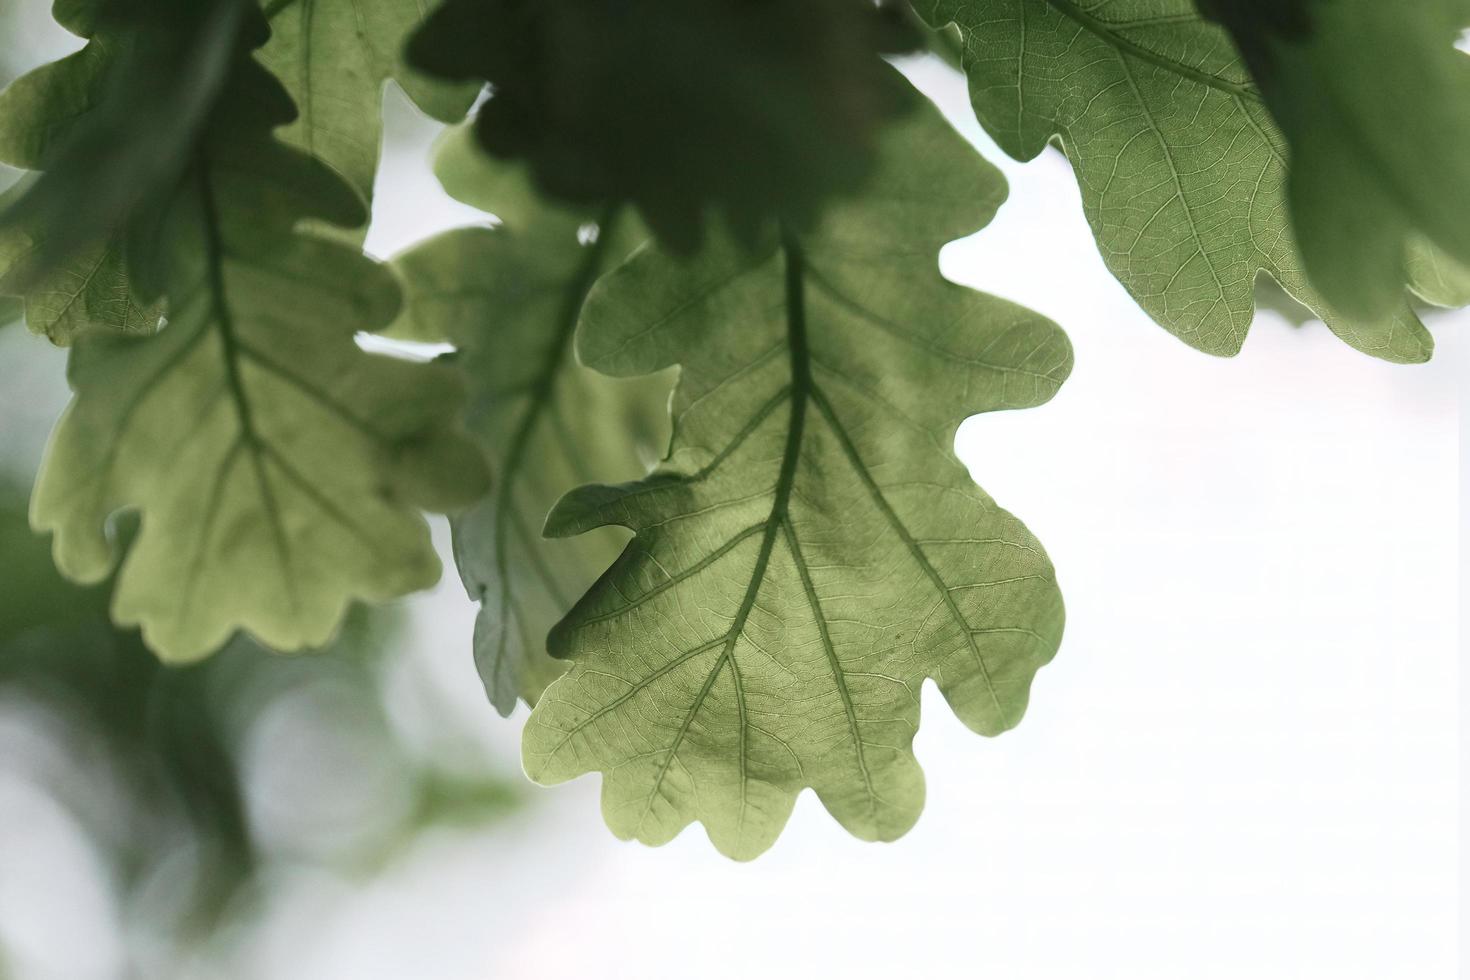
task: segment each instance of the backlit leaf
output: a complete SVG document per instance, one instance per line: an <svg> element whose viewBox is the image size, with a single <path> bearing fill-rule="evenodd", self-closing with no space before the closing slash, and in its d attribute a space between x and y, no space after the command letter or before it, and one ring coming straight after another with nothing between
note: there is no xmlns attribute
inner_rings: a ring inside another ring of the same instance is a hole
<svg viewBox="0 0 1470 980"><path fill-rule="evenodd" d="M755 250L718 238L688 261L651 248L641 251L595 286L584 312L578 351L592 368L629 376L681 364L673 453L653 475L637 483L579 488L561 501L548 520L548 533L568 536L612 524L634 529L635 540L551 635L551 652L573 661L534 709L522 742L527 773L546 784L600 770L605 818L618 836L661 844L698 819L720 851L743 860L771 846L802 787L813 787L832 815L860 838L888 840L905 833L923 808L923 778L912 752L922 682L932 677L962 721L978 732L995 735L1020 721L1033 675L1057 649L1064 614L1050 563L1026 529L975 486L951 450L955 427L969 413L1036 405L1050 398L1071 368L1070 346L1053 323L1007 302L945 282L935 267L940 245L986 224L1004 196L1004 182L927 105L884 136L879 175L862 199L833 209L810 235L769 234Z"/></svg>
<svg viewBox="0 0 1470 980"><path fill-rule="evenodd" d="M408 68L400 57L408 35L418 26L430 4L425 0L263 0L262 8L271 25L271 38L258 55L263 64L275 73L298 106L299 118L281 131L280 138L322 159L341 173L367 199L371 199L382 137L381 102L387 80L395 80L422 110L435 119L448 122L462 118L476 96L477 86L444 84Z"/></svg>
<svg viewBox="0 0 1470 980"><path fill-rule="evenodd" d="M1332 303L1361 317L1381 316L1399 303L1416 240L1435 247L1451 261L1470 266L1470 63L1454 44L1470 23L1470 5L1463 0L1416 0L1410 3L1386 3L1381 0L1292 0L1275 4L1242 3L1238 0L1205 0L1200 4L1229 28L1248 58L1263 95L1291 150L1290 211L1310 279Z"/></svg>
<svg viewBox="0 0 1470 980"><path fill-rule="evenodd" d="M1287 146L1225 31L1201 18L1190 0L1137 0L1124 4L1083 0L920 0L916 8L934 26L954 21L964 34L963 61L978 119L1005 151L1020 160L1033 159L1057 137L1077 173L1087 216L1107 265L1151 317L1187 343L1211 354L1231 355L1241 348L1254 315L1254 286L1258 271L1265 270L1299 301L1314 309L1338 336L1359 350L1393 361L1416 362L1429 358L1433 340L1403 300L1360 320L1341 316L1311 288L1303 271L1290 225L1286 198Z"/></svg>
<svg viewBox="0 0 1470 980"><path fill-rule="evenodd" d="M532 704L566 665L546 654L546 633L617 556L629 535L620 529L605 528L568 540L548 540L540 534L549 508L562 494L583 482L637 478L667 446L669 378L612 379L579 365L571 344L583 300L595 279L642 238L630 213L605 215L593 241L579 245L592 232L579 215L544 203L533 209L530 194L512 204L519 221L496 229L468 228L449 232L401 256L395 263L408 289L406 313L416 339L447 339L459 349L457 361L470 392L469 424L492 460L492 492L453 522L456 561L468 592L481 603L474 639L475 660L490 699L502 714L509 714L520 697ZM516 169L482 160L477 164L490 173ZM450 150L450 163L458 173L469 163ZM509 177L488 182L496 189L519 183Z"/></svg>
<svg viewBox="0 0 1470 980"><path fill-rule="evenodd" d="M394 276L353 249L293 230L305 219L351 226L364 220L360 197L325 165L269 137L271 119L247 126L248 115L231 111L207 129L159 227L159 249L169 310L168 326L146 340L92 331L76 339L69 372L76 395L55 432L32 501L32 524L54 534L54 556L62 572L85 583L103 579L117 560L108 518L122 508L139 510L142 523L119 572L112 611L118 624L139 624L149 645L166 660L187 661L209 654L239 628L280 650L322 646L354 599L383 600L431 585L440 571L419 508L452 509L473 502L486 488L480 453L454 426L464 395L453 369L368 355L357 347L353 335L391 322L401 301ZM268 76L246 61L237 67L226 105L290 106Z"/></svg>

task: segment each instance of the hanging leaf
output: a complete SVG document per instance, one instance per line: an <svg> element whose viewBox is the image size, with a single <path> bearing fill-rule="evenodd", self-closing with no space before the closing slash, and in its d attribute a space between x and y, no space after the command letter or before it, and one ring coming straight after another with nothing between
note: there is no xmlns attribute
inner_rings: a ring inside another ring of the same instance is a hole
<svg viewBox="0 0 1470 980"><path fill-rule="evenodd" d="M491 96L477 113L474 131L483 148L500 158L525 162L540 190L560 200L587 206L629 202L663 243L686 252L695 248L711 213L749 233L775 213L799 222L812 219L826 198L858 190L871 167L875 135L903 99L880 56L918 46L894 4L853 0L803 0L799 3L751 3L741 0L448 0L410 41L410 62L438 78L489 82Z"/></svg>
<svg viewBox="0 0 1470 980"><path fill-rule="evenodd" d="M291 117L250 116L290 105L274 81L247 60L236 67L222 110L195 149L193 161L159 225L159 265L170 310L168 326L149 339L90 332L76 339L69 374L77 394L53 436L32 501L32 524L54 535L56 565L70 578L92 583L108 575L116 559L108 518L120 509L138 509L142 524L118 575L112 615L120 625L140 624L146 642L166 661L189 661L210 653L239 628L283 651L323 645L354 598L383 600L429 586L440 572L419 507L446 510L470 504L484 491L486 479L478 449L454 428L464 393L453 369L366 355L353 335L391 322L401 301L393 275L355 250L293 230L306 219L351 227L365 219L359 196L326 166L270 138L272 127Z"/></svg>
<svg viewBox="0 0 1470 980"><path fill-rule="evenodd" d="M643 238L628 215L610 214L597 227L586 224L586 216L557 208L527 193L510 195L518 221L509 227L459 229L423 244L395 260L409 297L399 336L450 341L460 350L457 361L470 392L469 424L492 460L492 490L482 501L453 521L456 560L468 592L481 603L474 636L475 661L493 705L507 716L521 698L532 704L566 665L545 653L546 633L617 556L629 535L611 527L568 540L546 540L540 533L551 503L581 482L637 478L667 446L669 378L611 379L579 365L573 353L574 328L586 293L598 276ZM469 170L486 175L491 188L509 189L522 182L500 173L517 169L461 156L469 146L452 139L437 168L454 172L445 185L457 188Z"/></svg>
<svg viewBox="0 0 1470 980"><path fill-rule="evenodd" d="M410 33L422 22L427 4L418 0L262 0L262 8L271 26L271 40L260 50L260 61L278 77L298 107L299 117L278 134L284 141L322 159L344 176L368 201L372 199L382 137L382 93L388 79L397 82L420 109L436 120L451 122L463 118L476 96L478 85L447 85L409 69L402 60L402 49Z"/></svg>
<svg viewBox="0 0 1470 980"><path fill-rule="evenodd" d="M1287 149L1253 79L1222 29L1203 20L1189 0L1144 0L1121 7L1060 0L920 0L916 9L934 26L953 22L963 31L963 62L978 118L1004 151L1020 160L1031 160L1057 137L1076 171L1087 216L1108 267L1153 320L1192 346L1212 354L1233 355L1241 348L1253 319L1255 279L1262 270L1277 280L1293 298L1315 310L1339 337L1361 351L1396 362L1424 362L1432 353L1432 339L1404 301L1356 320L1342 315L1310 287L1295 245L1286 201Z"/></svg>
<svg viewBox="0 0 1470 980"><path fill-rule="evenodd" d="M653 475L638 483L580 488L557 504L546 530L561 537L615 524L637 532L622 556L552 633L550 650L573 664L539 701L524 732L524 763L532 778L549 784L600 770L605 818L617 835L659 845L699 819L720 851L743 860L771 846L802 787L811 787L845 828L863 839L893 839L911 827L923 804L923 778L911 752L923 679L932 678L968 727L993 736L1020 721L1033 675L1056 650L1064 617L1050 562L1026 529L975 486L951 450L955 427L969 413L1036 405L1049 399L1071 369L1071 347L1054 324L1010 303L944 282L935 269L939 246L986 223L1006 193L1002 180L927 106L883 138L880 172L864 199L836 208L812 234L769 233L755 251L718 239L687 262L656 250L643 250L596 285L583 314L579 353L593 369L629 376L681 364L673 454Z"/></svg>
<svg viewBox="0 0 1470 980"><path fill-rule="evenodd" d="M156 328L161 311L136 278L145 256L124 257L132 222L162 207L239 54L263 38L263 25L244 16L237 0L161 0L146 4L59 0L55 9L57 20L89 41L81 51L22 76L0 94L0 163L44 173L7 202L0 216L0 291L24 297L29 327L59 344L67 344L79 331L93 326L144 334Z"/></svg>
<svg viewBox="0 0 1470 980"><path fill-rule="evenodd" d="M1330 302L1362 318L1381 316L1393 310L1402 298L1409 250L1417 239L1440 250L1451 261L1470 265L1470 93L1470 62L1454 45L1470 21L1470 7L1462 0L1419 0L1413 3L1384 3L1379 0L1295 0L1277 5L1221 0L1202 0L1201 6L1230 30L1250 63L1266 104L1286 137L1292 161L1289 194L1291 216L1310 279Z"/></svg>

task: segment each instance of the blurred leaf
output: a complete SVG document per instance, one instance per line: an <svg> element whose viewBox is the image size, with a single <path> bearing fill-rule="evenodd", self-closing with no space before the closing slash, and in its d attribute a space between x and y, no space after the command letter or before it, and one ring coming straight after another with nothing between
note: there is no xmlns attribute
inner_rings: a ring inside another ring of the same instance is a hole
<svg viewBox="0 0 1470 980"><path fill-rule="evenodd" d="M894 839L913 825L923 804L923 778L911 752L923 679L932 677L968 727L992 736L1018 723L1033 674L1056 652L1064 614L1050 564L1033 537L974 484L951 450L955 427L969 413L1037 405L1049 399L1071 369L1071 347L1054 324L1015 305L942 281L935 265L940 246L987 223L1005 194L1004 181L929 107L885 135L880 176L863 199L835 209L811 235L768 235L755 252L719 240L688 262L644 249L596 285L584 312L578 352L593 369L630 376L681 363L673 454L652 476L638 483L580 488L561 500L548 520L547 533L567 536L611 524L632 527L637 537L552 634L551 651L573 662L536 705L524 734L527 774L546 784L601 770L604 815L616 835L658 845L699 819L720 851L744 860L771 846L801 789L810 785L841 824L861 839Z"/></svg>
<svg viewBox="0 0 1470 980"><path fill-rule="evenodd" d="M440 568L418 508L449 509L471 503L486 489L479 450L454 427L464 393L453 369L366 355L354 343L354 332L386 325L396 313L400 297L392 274L357 251L291 230L305 218L349 226L364 220L359 196L326 166L270 138L269 108L290 105L271 78L247 61L235 73L218 119L191 155L195 161L160 223L158 245L170 310L169 326L151 339L89 332L73 348L69 375L77 395L54 434L32 504L36 528L54 532L57 567L76 580L95 583L109 574L119 549L106 531L109 514L132 507L143 514L142 529L120 572L112 613L117 624L141 624L147 643L167 661L188 661L209 654L241 627L276 649L294 650L326 643L352 599L384 600L435 582Z"/></svg>
<svg viewBox="0 0 1470 980"><path fill-rule="evenodd" d="M1254 300L1256 309L1274 312L1292 326L1301 326L1317 320L1316 314L1308 307L1297 300L1280 285L1277 281L1266 275L1259 275L1255 281Z"/></svg>
<svg viewBox="0 0 1470 980"><path fill-rule="evenodd" d="M493 705L507 716L521 697L532 703L565 666L545 653L545 634L615 558L629 535L606 528L571 540L546 540L540 534L550 503L579 483L640 477L667 446L670 376L614 381L579 365L573 354L574 329L587 291L606 268L620 260L644 237L627 216L605 219L592 243L579 247L578 236L591 230L578 214L513 195L517 223L498 229L469 228L450 232L407 252L395 262L407 286L407 313L416 339L448 339L461 351L457 360L471 392L469 424L492 457L492 493L453 522L456 559L467 589L481 604L474 637L475 661ZM460 143L446 143L449 167L459 175L468 163ZM512 178L488 180L486 191L516 183Z"/></svg>
<svg viewBox="0 0 1470 980"><path fill-rule="evenodd" d="M136 299L124 262L122 244L115 240L93 242L82 246L62 261L37 268L31 264L30 256L45 253L47 231L40 215L30 215L0 230L0 290L16 292L17 315L22 314L31 331L65 347L77 333L91 327L103 327L127 333L148 334L157 329L162 313L160 304L143 305ZM0 210L24 193L31 181L24 181L0 197Z"/></svg>
<svg viewBox="0 0 1470 980"><path fill-rule="evenodd" d="M94 325L133 332L151 332L159 319L148 284L137 280L143 255L121 257L128 235L147 242L153 228L138 233L129 226L136 217L160 210L189 162L189 153L241 51L259 39L263 24L244 17L240 0L155 0L151 2L61 2L55 10L58 21L90 39L81 51L25 75L0 94L0 162L45 173L0 215L0 291L25 295L32 329L64 344L82 327Z"/></svg>
<svg viewBox="0 0 1470 980"><path fill-rule="evenodd" d="M387 858L425 824L437 821L480 823L507 811L519 799L508 780L491 770L445 771L432 759L418 759L390 727L381 699L388 652L403 649L400 620L393 612L354 610L333 646L315 658L280 658L241 638L203 665L163 667L132 631L116 630L107 619L108 588L71 586L55 573L43 541L26 528L24 502L0 492L0 546L6 558L0 592L0 693L48 710L65 723L65 736L86 748L81 763L111 777L106 788L87 780L90 771L44 770L31 774L80 820L111 867L124 906L165 867L176 869L178 857L187 856L197 872L191 894L176 896L186 931L204 935L214 929L240 887L278 856L252 825L250 795L262 791L246 777L243 756L262 725L285 698L328 680L341 686L353 696L355 728L332 716L321 720L340 736L391 752L410 800L399 820L364 838L358 826L336 826L333 842L357 842L354 850L291 851L292 859L351 867ZM333 795L351 791L351 773L345 780L323 780L313 787L313 799L269 800L279 807L343 812ZM150 941L157 942L165 923L149 921ZM6 763L25 765L16 753Z"/></svg>
<svg viewBox="0 0 1470 980"><path fill-rule="evenodd" d="M1407 260L1407 267L1411 289L1428 303L1441 307L1454 308L1470 305L1470 264L1457 262L1419 237L1410 241Z"/></svg>
<svg viewBox="0 0 1470 980"><path fill-rule="evenodd" d="M372 198L382 135L381 100L384 84L390 79L397 81L420 108L435 119L451 123L464 117L477 93L477 85L446 85L411 70L402 61L401 52L408 34L420 24L427 4L416 0L260 0L271 27L271 40L260 50L260 61L280 79L300 110L299 118L278 134L286 142L320 158L344 176L367 201Z"/></svg>
<svg viewBox="0 0 1470 980"><path fill-rule="evenodd" d="M515 227L528 227L540 217L554 215L557 207L536 191L527 167L492 158L479 144L470 124L449 127L438 140L434 153L434 173L446 192L455 199L494 215L500 222ZM565 215L577 215L590 222L593 212L573 206L562 210Z"/></svg>
<svg viewBox="0 0 1470 980"><path fill-rule="evenodd" d="M895 6L856 0L804 0L800 3L751 3L735 0L448 0L410 41L409 62L440 78L489 82L493 95L478 112L474 131L484 147L498 157L526 161L539 189L559 199L592 206L629 201L661 241L686 251L697 245L705 218L715 212L749 235L772 213L800 223L813 220L825 198L857 190L870 170L877 130L903 108L903 95L879 55L915 47L920 43Z"/></svg>
<svg viewBox="0 0 1470 980"><path fill-rule="evenodd" d="M1463 0L1420 0L1414 3L1385 3L1380 0L1297 0L1279 4L1233 0L1201 0L1201 6L1228 28L1249 61L1261 91L1290 148L1289 210L1310 279L1333 305L1365 319L1389 314L1402 300L1409 249L1416 237L1438 248L1452 261L1470 265L1470 61L1453 45L1470 23L1470 6Z"/></svg>
<svg viewBox="0 0 1470 980"><path fill-rule="evenodd" d="M1018 160L1032 160L1057 136L1078 175L1086 213L1108 267L1152 318L1188 344L1211 354L1233 355L1244 342L1254 314L1254 286L1258 271L1265 270L1295 299L1316 311L1339 337L1361 351L1398 363L1425 361L1432 352L1432 339L1400 294L1397 304L1356 320L1339 314L1308 284L1287 217L1287 147L1225 32L1198 16L1191 0L1143 0L1121 7L1057 0L919 0L918 10L934 26L955 22L965 35L963 61L978 118L1003 149ZM1345 64L1333 75L1354 74Z"/></svg>

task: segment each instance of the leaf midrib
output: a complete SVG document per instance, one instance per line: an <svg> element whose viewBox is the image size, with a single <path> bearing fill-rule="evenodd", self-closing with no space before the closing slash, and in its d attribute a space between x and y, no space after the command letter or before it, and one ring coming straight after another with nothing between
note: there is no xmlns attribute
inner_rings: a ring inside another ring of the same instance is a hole
<svg viewBox="0 0 1470 980"><path fill-rule="evenodd" d="M273 542L286 586L285 591L294 616L299 617L301 610L279 505L265 469L265 455L239 365L240 354L232 310L226 298L224 275L224 252L219 210L209 173L210 159L201 150L196 165L208 282L215 322L220 336L226 385L235 408L240 430L240 438L249 454L264 509L271 528Z"/></svg>
<svg viewBox="0 0 1470 980"><path fill-rule="evenodd" d="M804 287L805 260L796 236L783 228L782 249L786 259L785 278L787 345L791 373L789 423L781 465L773 493L772 505L763 528L760 546L748 585L731 626L723 638L723 648L694 699L656 775L639 819L640 826L650 811L689 727L727 662L731 668L739 717L739 779L740 804L737 819L737 833L744 823L748 760L748 721L742 681L733 654L764 581L776 540L787 523L790 499L801 454L808 400L814 387L807 333Z"/></svg>
<svg viewBox="0 0 1470 980"><path fill-rule="evenodd" d="M1262 102L1260 93L1252 86L1230 82L1217 76L1186 65L1125 36L1120 29L1123 25L1111 23L1084 10L1071 0L1042 0L1049 6L1106 43L1122 52L1205 86L1239 98Z"/></svg>

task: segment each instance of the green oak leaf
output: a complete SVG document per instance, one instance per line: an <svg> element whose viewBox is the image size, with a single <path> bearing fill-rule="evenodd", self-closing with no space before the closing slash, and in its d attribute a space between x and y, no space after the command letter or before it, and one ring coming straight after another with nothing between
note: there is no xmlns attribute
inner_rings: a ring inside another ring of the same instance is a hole
<svg viewBox="0 0 1470 980"><path fill-rule="evenodd" d="M963 35L963 62L978 118L1004 151L1020 160L1031 160L1057 138L1077 172L1086 214L1108 268L1155 321L1192 346L1215 355L1232 355L1241 348L1254 315L1254 286L1259 270L1269 273L1296 299L1316 311L1339 337L1359 350L1395 362L1424 362L1432 353L1432 339L1400 294L1396 307L1359 320L1343 316L1309 286L1287 216L1287 146L1225 30L1202 19L1190 0L1137 0L1124 4L1085 0L919 0L915 7L933 25L957 24ZM1352 74L1343 62L1332 74Z"/></svg>
<svg viewBox="0 0 1470 980"><path fill-rule="evenodd" d="M174 0L144 7L59 0L54 9L56 20L89 41L80 51L28 73L0 92L0 163L43 173L6 200L0 218L0 292L24 297L29 328L63 345L83 329L93 326L146 334L157 328L162 309L142 299L124 255L127 224L179 177L188 150L208 114L232 62L257 25L242 17L231 0L196 3Z"/></svg>
<svg viewBox="0 0 1470 980"><path fill-rule="evenodd" d="M595 207L607 202L629 203L661 242L692 252L710 218L752 231L777 214L797 224L815 216L828 198L858 192L871 166L875 136L903 99L882 57L912 51L919 41L892 0L803 0L793 3L717 0L444 0L408 43L409 62L436 77L485 83L491 95L477 110L473 130L483 147L500 159L525 162L538 189L564 202Z"/></svg>
<svg viewBox="0 0 1470 980"><path fill-rule="evenodd" d="M1407 268L1411 290L1425 301L1436 306L1454 308L1470 305L1470 264L1458 262L1424 240L1417 238L1410 241L1407 257Z"/></svg>
<svg viewBox="0 0 1470 980"><path fill-rule="evenodd" d="M0 293L13 293L23 299L24 319L31 331L65 347L83 329L102 327L133 334L149 334L158 328L162 308L136 299L119 244L115 240L84 245L60 264L35 277L0 273ZM25 269L26 257L42 246L44 231L36 227L25 233L13 227L0 232L0 270Z"/></svg>
<svg viewBox="0 0 1470 980"><path fill-rule="evenodd" d="M47 63L18 78L0 92L0 160L10 166L26 170L44 170L76 128L102 100L107 69L112 58L106 39L93 39L80 50L59 60Z"/></svg>
<svg viewBox="0 0 1470 980"><path fill-rule="evenodd" d="M580 245L590 229L582 215L552 206L529 193L510 197L517 220L501 228L467 228L448 232L400 256L394 263L407 289L404 322L396 334L420 340L448 340L459 349L457 361L470 392L469 427L486 448L492 460L492 491L452 522L456 560L467 591L481 604L474 635L475 660L491 702L506 716L521 698L532 704L566 665L546 654L546 633L619 554L629 535L609 527L569 540L548 540L540 534L551 503L580 483L641 477L667 447L669 378L612 379L578 364L571 344L582 303L593 282L643 238L628 212L604 218L593 241ZM447 140L435 168L462 177L469 170L487 172L490 189L529 186L512 175L521 168L460 156L469 144ZM453 179L445 183L453 192L462 186Z"/></svg>
<svg viewBox="0 0 1470 980"><path fill-rule="evenodd" d="M324 160L342 174L365 198L371 201L382 136L381 99L385 82L395 80L421 110L437 120L451 122L462 118L474 101L478 86L445 84L408 68L401 57L406 38L419 26L431 4L424 0L263 0L262 8L271 25L271 39L259 52L260 61L280 79L298 106L300 117L281 132L281 138Z"/></svg>
<svg viewBox="0 0 1470 980"><path fill-rule="evenodd" d="M490 157L480 146L470 124L449 127L436 142L434 154L434 173L446 192L455 199L489 213L505 224L524 227L553 213L547 201L535 188L527 168ZM563 215L580 214L582 209L561 209ZM585 213L582 220L592 221L593 214ZM624 222L621 227L626 228L632 223Z"/></svg>
<svg viewBox="0 0 1470 980"><path fill-rule="evenodd" d="M60 346L67 346L78 332L91 327L109 328L127 333L148 334L157 329L162 311L160 305L140 303L134 294L123 258L121 244L117 239L86 244L60 264L36 276L31 275L30 258L44 247L45 229L38 221L31 220L0 228L0 295L14 293L29 329ZM30 181L24 181L0 195L0 211L22 195Z"/></svg>
<svg viewBox="0 0 1470 980"><path fill-rule="evenodd" d="M551 634L551 651L573 665L540 699L525 728L522 759L532 779L553 784L595 770L603 773L603 813L616 835L660 845L697 819L723 854L748 860L772 845L803 787L811 787L842 825L861 839L893 840L913 825L923 805L923 777L912 753L922 682L932 677L959 717L975 731L995 735L1020 721L1034 673L1054 656L1064 616L1051 565L1032 535L973 483L951 448L957 423L971 413L1036 405L1049 399L1071 369L1071 348L1059 328L1033 312L940 279L936 259L942 244L986 224L1005 195L1004 181L927 105L885 132L876 178L862 198L832 208L812 234L770 233L754 251L718 237L688 261L647 248L597 283L583 313L578 353L594 369L627 376L681 364L673 452L654 474L635 484L584 487L564 497L548 519L547 533L562 536L618 524L637 532L624 553Z"/></svg>
<svg viewBox="0 0 1470 980"><path fill-rule="evenodd" d="M440 572L419 507L443 510L470 504L485 491L486 477L477 447L455 427L465 397L456 372L446 365L418 364L363 353L353 335L391 322L401 301L393 273L353 249L294 230L305 220L349 226L365 220L360 196L325 165L271 138L274 119L222 111L194 149L193 160L157 229L169 314L167 326L148 339L94 331L76 338L68 371L76 396L55 431L31 502L34 527L54 533L53 552L61 572L84 583L104 579L117 558L108 518L121 509L139 510L142 523L119 572L112 611L118 624L139 624L149 645L166 661L188 661L207 655L240 628L283 651L326 643L353 599L381 600L429 586ZM274 80L247 61L237 68L224 105L274 112L290 106Z"/></svg>
<svg viewBox="0 0 1470 980"><path fill-rule="evenodd" d="M1405 253L1420 240L1442 251L1453 262L1470 265L1470 62L1454 45L1470 21L1470 5L1463 0L1417 0L1413 3L1385 3L1380 0L1295 0L1279 7L1228 0L1202 0L1201 7L1227 27L1246 55L1265 100L1291 149L1290 210L1308 276L1325 297L1342 309L1364 318L1382 315L1396 307L1415 260Z"/></svg>

